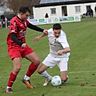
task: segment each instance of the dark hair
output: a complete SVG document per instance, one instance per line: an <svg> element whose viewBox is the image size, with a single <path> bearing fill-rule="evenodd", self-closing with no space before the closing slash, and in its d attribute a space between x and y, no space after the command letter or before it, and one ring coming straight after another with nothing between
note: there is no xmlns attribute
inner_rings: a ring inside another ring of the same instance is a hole
<svg viewBox="0 0 96 96"><path fill-rule="evenodd" d="M31 13L30 9L26 6L21 6L19 9L19 13L24 13L28 12Z"/></svg>
<svg viewBox="0 0 96 96"><path fill-rule="evenodd" d="M56 30L61 29L62 29L61 25L58 23L57 23L53 25L53 30L56 29Z"/></svg>

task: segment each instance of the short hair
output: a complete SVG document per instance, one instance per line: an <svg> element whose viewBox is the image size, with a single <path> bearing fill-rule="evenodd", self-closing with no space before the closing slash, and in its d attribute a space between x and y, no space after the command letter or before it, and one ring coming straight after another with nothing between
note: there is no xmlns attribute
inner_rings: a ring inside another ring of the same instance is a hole
<svg viewBox="0 0 96 96"><path fill-rule="evenodd" d="M21 6L19 9L19 13L24 13L28 12L31 13L31 12L28 6Z"/></svg>
<svg viewBox="0 0 96 96"><path fill-rule="evenodd" d="M61 29L62 29L61 25L58 23L57 23L53 25L53 30L56 29L56 30Z"/></svg>

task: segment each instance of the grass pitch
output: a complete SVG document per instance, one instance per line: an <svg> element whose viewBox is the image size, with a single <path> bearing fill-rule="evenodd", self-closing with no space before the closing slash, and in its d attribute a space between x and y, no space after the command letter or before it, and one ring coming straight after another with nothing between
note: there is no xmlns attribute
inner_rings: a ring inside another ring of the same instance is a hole
<svg viewBox="0 0 96 96"><path fill-rule="evenodd" d="M15 83L14 84L13 88L14 92L13 94L5 94L4 92L7 82L9 74L10 71L12 67L12 63L7 54L6 38L8 31L7 29L0 29L0 96L96 96L96 23L95 18L88 18L90 19L85 19L78 23L70 23L62 24L63 30L66 32L71 49L71 54L69 62L69 80L68 84L63 85L59 87L53 87L50 83L47 87L43 87L42 85L44 80L41 76L36 73L32 76L31 81L36 87L37 88L32 89L28 89L23 85L21 81L25 73L30 62L24 59L22 61L22 67ZM49 51L48 42L47 37L37 42L32 42L32 39L36 36L40 34L40 33L28 29L27 37L27 42L37 53L42 61L47 55ZM57 67L50 69L47 71L50 72L51 75L55 75L59 74L59 71ZM53 25L43 25L40 27L45 28L49 28Z"/></svg>

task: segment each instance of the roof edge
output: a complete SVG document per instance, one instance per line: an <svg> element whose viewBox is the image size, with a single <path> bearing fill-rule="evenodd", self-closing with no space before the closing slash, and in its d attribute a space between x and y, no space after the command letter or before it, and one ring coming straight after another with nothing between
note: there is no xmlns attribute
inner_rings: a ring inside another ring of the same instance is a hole
<svg viewBox="0 0 96 96"><path fill-rule="evenodd" d="M92 3L96 2L96 0L87 0L89 1L84 0L82 1L71 1L61 2L49 3L41 4L33 6L36 7L45 7L52 6L65 5L77 4L88 3Z"/></svg>

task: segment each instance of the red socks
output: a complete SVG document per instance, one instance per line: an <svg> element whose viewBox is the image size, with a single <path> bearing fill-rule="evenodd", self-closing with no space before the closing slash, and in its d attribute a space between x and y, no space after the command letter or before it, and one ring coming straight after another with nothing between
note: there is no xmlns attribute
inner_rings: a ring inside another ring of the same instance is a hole
<svg viewBox="0 0 96 96"><path fill-rule="evenodd" d="M38 66L39 65L36 65L32 63L32 65L31 63L26 74L29 78L36 70ZM12 71L10 74L10 75L7 86L10 87L12 87L13 84L16 79L18 73L16 74L15 75Z"/></svg>
<svg viewBox="0 0 96 96"><path fill-rule="evenodd" d="M32 63L29 65L29 67L26 74L29 78L34 72L35 72L38 66L39 65L36 65Z"/></svg>
<svg viewBox="0 0 96 96"><path fill-rule="evenodd" d="M11 87L12 87L13 84L16 79L17 75L18 74L14 74L12 71L10 74L10 76L8 81L8 85L6 86Z"/></svg>

